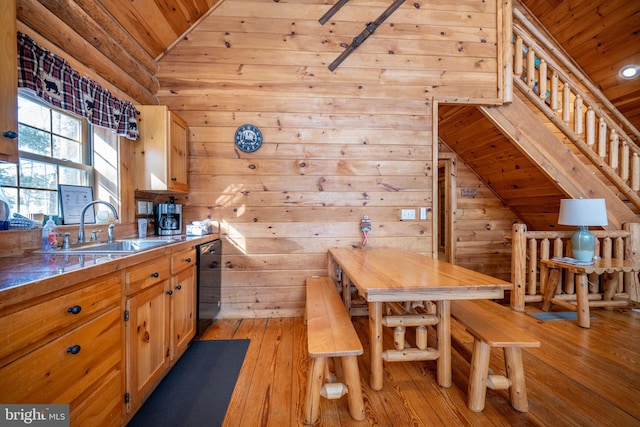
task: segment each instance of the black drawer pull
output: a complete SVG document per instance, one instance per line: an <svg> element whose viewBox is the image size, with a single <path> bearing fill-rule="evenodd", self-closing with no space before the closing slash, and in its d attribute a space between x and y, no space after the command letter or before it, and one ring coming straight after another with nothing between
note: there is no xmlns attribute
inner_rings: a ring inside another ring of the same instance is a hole
<svg viewBox="0 0 640 427"><path fill-rule="evenodd" d="M81 311L81 306L77 305L76 305L72 307L69 307L67 311L72 314L76 315L80 313Z"/></svg>
<svg viewBox="0 0 640 427"><path fill-rule="evenodd" d="M17 132L13 131L14 130L11 130L3 132L3 136L10 139L17 139L18 135Z"/></svg>
<svg viewBox="0 0 640 427"><path fill-rule="evenodd" d="M159 273L157 272L155 272L150 275L150 276L155 278L159 277Z"/></svg>
<svg viewBox="0 0 640 427"><path fill-rule="evenodd" d="M79 345L75 345L67 348L67 353L73 354L74 355L79 353L81 349L81 346Z"/></svg>
<svg viewBox="0 0 640 427"><path fill-rule="evenodd" d="M172 295L173 293L173 291L171 290L169 290L165 293L168 295Z"/></svg>
<svg viewBox="0 0 640 427"><path fill-rule="evenodd" d="M178 290L182 289L182 286L181 285L177 285L175 288Z"/></svg>
<svg viewBox="0 0 640 427"><path fill-rule="evenodd" d="M184 260L188 263L192 262L191 261L191 258L187 258Z"/></svg>

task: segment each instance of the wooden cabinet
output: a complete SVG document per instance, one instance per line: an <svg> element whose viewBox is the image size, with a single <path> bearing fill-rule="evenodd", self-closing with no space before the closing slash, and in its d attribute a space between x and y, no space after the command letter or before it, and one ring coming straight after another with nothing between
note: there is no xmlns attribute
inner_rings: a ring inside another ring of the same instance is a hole
<svg viewBox="0 0 640 427"><path fill-rule="evenodd" d="M125 276L126 304L126 340L128 411L132 413L136 411L173 364L184 352L195 334L196 308L195 250L190 249L166 257L146 262L127 269Z"/></svg>
<svg viewBox="0 0 640 427"><path fill-rule="evenodd" d="M163 377L169 367L170 335L170 323L168 318L170 311L169 280L161 280L135 295L128 298L126 302L126 322L127 394L128 411L137 410L146 396Z"/></svg>
<svg viewBox="0 0 640 427"><path fill-rule="evenodd" d="M140 112L138 119L138 129L141 137L135 144L134 156L135 160L135 174L134 178L136 190L159 192L177 192L184 193L188 192L188 128L186 122L165 106L153 105L137 105L136 107Z"/></svg>
<svg viewBox="0 0 640 427"><path fill-rule="evenodd" d="M139 254L109 263L86 267L102 269L85 276L83 269L71 271L72 275L56 277L0 291L0 399L4 404L51 403L70 404L70 426L121 426L126 424L173 365L185 351L195 335L197 313L196 258L195 241L177 245L170 249L158 249L155 257ZM55 255L44 263L53 263Z"/></svg>
<svg viewBox="0 0 640 427"><path fill-rule="evenodd" d="M189 343L195 335L196 329L196 303L197 293L196 286L195 255L196 257L195 249L191 249L172 256L172 291L171 312L172 318L171 341L171 362L174 363L186 349Z"/></svg>
<svg viewBox="0 0 640 427"><path fill-rule="evenodd" d="M2 364L0 370L0 387L3 403L66 403L70 405L70 422L71 426L87 424L82 420L90 419L92 425L111 426L121 425L123 417L122 392L123 375L121 286L120 273L115 273L77 285L53 298L28 301L4 313L0 319L0 327L3 331Z"/></svg>
<svg viewBox="0 0 640 427"><path fill-rule="evenodd" d="M18 163L18 153L17 134L18 130L17 113L17 89L18 85L17 62L17 47L16 0L3 0L0 4L0 43L3 56L0 66L0 134L0 162Z"/></svg>

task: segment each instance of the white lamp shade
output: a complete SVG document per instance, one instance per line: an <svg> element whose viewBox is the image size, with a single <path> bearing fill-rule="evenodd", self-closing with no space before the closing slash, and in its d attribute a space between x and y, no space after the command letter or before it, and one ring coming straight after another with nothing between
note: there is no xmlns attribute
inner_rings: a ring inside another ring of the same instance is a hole
<svg viewBox="0 0 640 427"><path fill-rule="evenodd" d="M558 224L564 225L583 226L604 226L608 225L607 213L604 199L561 199Z"/></svg>

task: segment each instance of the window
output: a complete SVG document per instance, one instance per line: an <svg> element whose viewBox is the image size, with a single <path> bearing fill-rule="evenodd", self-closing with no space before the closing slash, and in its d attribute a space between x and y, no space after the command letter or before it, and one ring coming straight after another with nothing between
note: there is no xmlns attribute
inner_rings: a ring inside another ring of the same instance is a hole
<svg viewBox="0 0 640 427"><path fill-rule="evenodd" d="M58 184L93 186L95 198L108 201L118 207L118 172L118 138L110 130L90 125L85 119L48 105L26 91L21 90L18 97L19 147L19 164L0 164L0 184L11 205L11 212L17 212L25 216L32 214L59 215Z"/></svg>

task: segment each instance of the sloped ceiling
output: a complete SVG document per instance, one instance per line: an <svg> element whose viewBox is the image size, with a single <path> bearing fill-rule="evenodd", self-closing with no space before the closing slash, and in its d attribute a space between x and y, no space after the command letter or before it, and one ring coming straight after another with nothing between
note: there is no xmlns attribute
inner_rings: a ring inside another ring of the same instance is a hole
<svg viewBox="0 0 640 427"><path fill-rule="evenodd" d="M564 0L521 0L555 39L586 73L608 98L627 118L636 128L640 130L640 77L630 80L624 80L618 76L618 70L623 66L629 64L640 65L640 2L629 0L604 0L586 1Z"/></svg>
<svg viewBox="0 0 640 427"><path fill-rule="evenodd" d="M564 0L520 0L529 9L573 58L576 62L636 128L640 129L640 77L633 80L622 80L617 73L621 66L632 63L640 65L640 1L628 0L594 0L586 1ZM231 0L137 0L133 1L111 0L97 0L132 36L152 57L157 59L218 3ZM81 4L92 0L69 0ZM326 0L327 8L336 1ZM391 25L392 20L383 25Z"/></svg>
<svg viewBox="0 0 640 427"><path fill-rule="evenodd" d="M98 0L97 3L101 4L153 58L158 58L180 38L189 28L197 23L209 10L213 5L222 0L165 0L161 1L153 0ZM79 4L90 0L74 0Z"/></svg>

